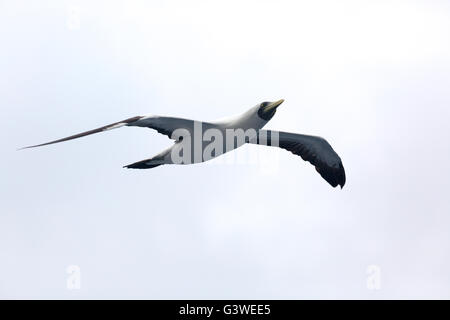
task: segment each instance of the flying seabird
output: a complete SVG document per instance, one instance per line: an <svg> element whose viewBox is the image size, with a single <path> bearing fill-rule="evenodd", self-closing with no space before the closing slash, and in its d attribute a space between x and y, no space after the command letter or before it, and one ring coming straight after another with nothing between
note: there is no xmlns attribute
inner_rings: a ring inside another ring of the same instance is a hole
<svg viewBox="0 0 450 320"><path fill-rule="evenodd" d="M204 122L181 118L151 115L134 117L95 129L50 142L23 148L23 149L39 147L66 141L126 126L145 127L153 129L160 133L168 136L175 141L172 146L151 158L125 166L125 168L138 169L147 169L166 164L189 164L207 161L239 147L246 143L275 146L285 149L311 163L319 174L333 187L339 186L343 187L346 181L345 172L341 159L326 140L320 137L293 133L262 129L275 114L278 107L285 101L283 99L273 102L262 102L240 115L216 121Z"/></svg>

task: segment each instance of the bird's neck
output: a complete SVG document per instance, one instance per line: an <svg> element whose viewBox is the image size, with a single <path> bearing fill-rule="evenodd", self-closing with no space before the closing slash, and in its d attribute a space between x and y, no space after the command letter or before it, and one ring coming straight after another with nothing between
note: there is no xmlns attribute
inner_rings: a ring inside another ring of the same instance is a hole
<svg viewBox="0 0 450 320"><path fill-rule="evenodd" d="M241 114L221 119L213 122L225 128L234 129L239 129L247 130L251 128L257 130L262 128L269 122L259 117L255 108L253 108Z"/></svg>

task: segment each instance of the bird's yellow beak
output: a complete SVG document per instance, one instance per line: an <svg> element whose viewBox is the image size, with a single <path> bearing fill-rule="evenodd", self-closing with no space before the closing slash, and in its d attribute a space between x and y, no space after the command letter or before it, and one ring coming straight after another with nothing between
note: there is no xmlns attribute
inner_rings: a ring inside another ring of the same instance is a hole
<svg viewBox="0 0 450 320"><path fill-rule="evenodd" d="M271 110L276 108L284 102L284 99L280 99L280 100L273 102L272 102L264 108L265 110L263 111L268 112Z"/></svg>

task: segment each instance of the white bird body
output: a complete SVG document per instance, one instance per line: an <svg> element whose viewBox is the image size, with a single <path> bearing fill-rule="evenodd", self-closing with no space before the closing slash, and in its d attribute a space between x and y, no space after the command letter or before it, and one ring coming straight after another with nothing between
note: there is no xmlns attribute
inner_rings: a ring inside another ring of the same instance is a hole
<svg viewBox="0 0 450 320"><path fill-rule="evenodd" d="M263 102L239 115L210 122L204 122L181 118L151 115L134 117L99 128L58 140L25 148L32 148L70 140L97 133L126 126L134 126L150 128L168 136L175 141L173 145L151 158L134 163L125 167L136 169L146 169L169 164L190 164L204 162L236 149L247 143L280 147L292 152L313 164L324 179L334 187L338 185L342 188L345 183L345 172L340 158L324 138L262 129L270 120L275 113L277 108L284 100L274 102Z"/></svg>

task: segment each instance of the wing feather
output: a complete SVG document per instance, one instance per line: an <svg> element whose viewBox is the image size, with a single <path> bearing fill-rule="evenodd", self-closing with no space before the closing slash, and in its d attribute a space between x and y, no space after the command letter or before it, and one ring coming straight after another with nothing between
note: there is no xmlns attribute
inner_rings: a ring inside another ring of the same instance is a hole
<svg viewBox="0 0 450 320"><path fill-rule="evenodd" d="M179 118L158 116L137 116L117 122L95 129L84 132L60 139L45 143L29 146L19 149L19 150L32 148L50 145L75 139L94 134L126 126L130 126L147 127L155 130L160 133L168 136L169 138L177 140L179 138L173 135L173 134L176 129L184 128L190 131L193 129L194 124L193 120Z"/></svg>
<svg viewBox="0 0 450 320"><path fill-rule="evenodd" d="M296 155L300 156L304 160L310 162L315 168L318 173L333 187L340 185L341 189L345 184L346 180L345 171L341 159L326 140L320 137L269 130L261 130L257 140L250 143L264 144L272 146L277 146L291 152ZM267 139L261 139L261 137L267 137Z"/></svg>

